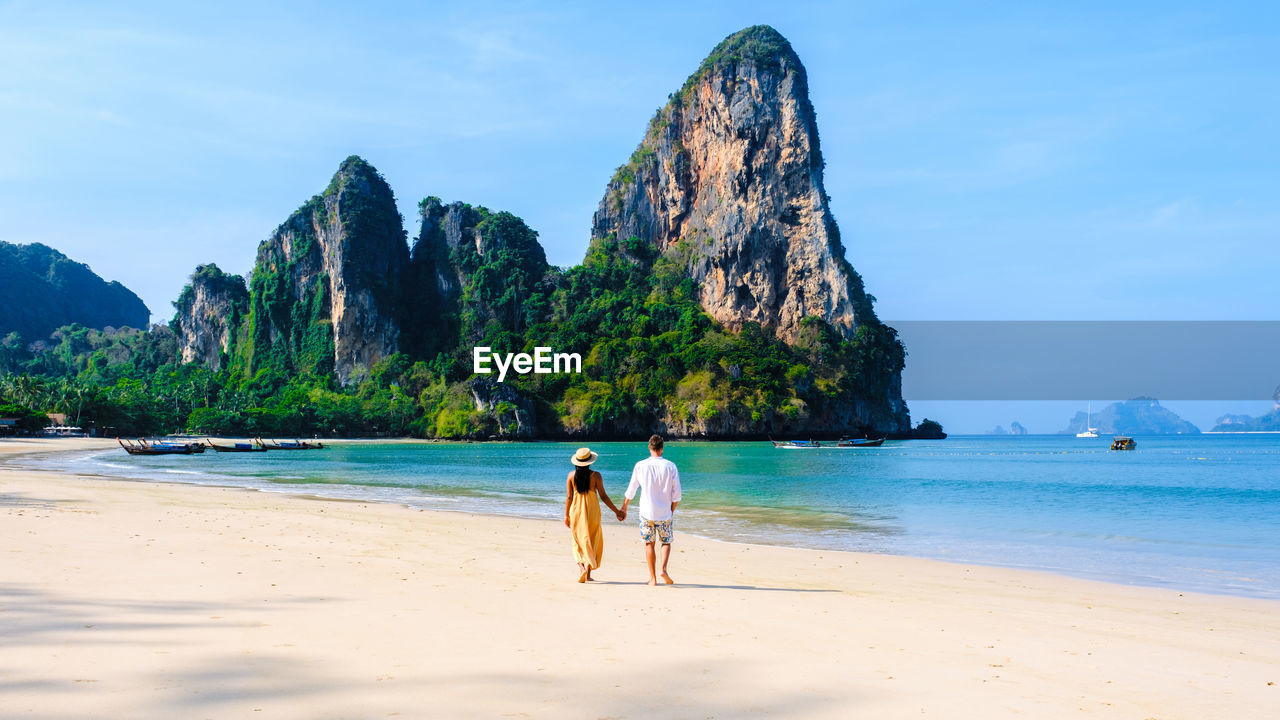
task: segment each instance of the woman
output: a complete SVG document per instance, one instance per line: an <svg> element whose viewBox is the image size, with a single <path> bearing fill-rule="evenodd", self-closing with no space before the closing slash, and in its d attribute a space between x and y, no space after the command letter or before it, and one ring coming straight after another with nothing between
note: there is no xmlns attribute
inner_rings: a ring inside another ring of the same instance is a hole
<svg viewBox="0 0 1280 720"><path fill-rule="evenodd" d="M574 555L580 570L579 583L592 580L591 571L600 566L603 548L603 537L599 504L601 500L613 511L620 522L626 518L610 499L603 485L600 473L592 470L590 466L598 458L598 454L585 447L578 449L570 461L576 468L567 475L564 524L571 529Z"/></svg>

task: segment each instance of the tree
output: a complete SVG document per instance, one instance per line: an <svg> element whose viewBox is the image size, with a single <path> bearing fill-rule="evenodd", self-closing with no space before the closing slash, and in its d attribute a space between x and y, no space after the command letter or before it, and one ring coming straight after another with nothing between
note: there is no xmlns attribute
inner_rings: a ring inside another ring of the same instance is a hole
<svg viewBox="0 0 1280 720"><path fill-rule="evenodd" d="M17 430L22 433L38 433L43 429L48 421L44 414L33 411L24 405L10 402L0 402L0 417L17 419Z"/></svg>

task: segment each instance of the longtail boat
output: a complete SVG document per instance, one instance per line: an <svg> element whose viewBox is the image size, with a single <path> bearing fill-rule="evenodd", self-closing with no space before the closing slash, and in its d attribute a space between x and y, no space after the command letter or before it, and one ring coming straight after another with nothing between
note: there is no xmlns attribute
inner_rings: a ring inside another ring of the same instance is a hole
<svg viewBox="0 0 1280 720"><path fill-rule="evenodd" d="M775 448L790 449L811 449L825 447L818 441L775 441L771 439L772 444Z"/></svg>
<svg viewBox="0 0 1280 720"><path fill-rule="evenodd" d="M809 449L832 448L852 448L879 447L886 439L882 438L871 440L850 439L850 438L843 439L834 444L823 444L819 441L780 441L770 440L775 448L786 449Z"/></svg>
<svg viewBox="0 0 1280 720"><path fill-rule="evenodd" d="M245 452L266 452L267 448L263 446L260 442L255 443L251 442L247 443L237 442L230 445L220 445L214 443L206 438L205 442L208 447L219 453L224 452L238 453Z"/></svg>
<svg viewBox="0 0 1280 720"><path fill-rule="evenodd" d="M877 447L881 446L886 438L882 437L874 440L841 439L835 446L839 448Z"/></svg>
<svg viewBox="0 0 1280 720"><path fill-rule="evenodd" d="M271 450L300 450L323 449L324 445L318 442L312 443L297 440L282 442L274 441L270 444L263 442L259 437L257 441L263 448Z"/></svg>
<svg viewBox="0 0 1280 720"><path fill-rule="evenodd" d="M205 447L203 443L197 442L188 443L161 439L162 440L147 441L145 438L140 440L143 446L155 449L166 450L170 450L186 448L190 451L189 454L197 454L205 452Z"/></svg>
<svg viewBox="0 0 1280 720"><path fill-rule="evenodd" d="M124 440L117 438L119 444L129 455L168 455L177 454L188 455L203 452L204 446L197 444L175 443L163 442L149 443L144 439L133 440L126 444Z"/></svg>

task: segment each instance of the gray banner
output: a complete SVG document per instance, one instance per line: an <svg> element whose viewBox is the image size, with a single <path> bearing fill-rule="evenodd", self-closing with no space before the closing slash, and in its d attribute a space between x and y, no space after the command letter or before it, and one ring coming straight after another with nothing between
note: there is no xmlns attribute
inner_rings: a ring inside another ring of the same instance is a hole
<svg viewBox="0 0 1280 720"><path fill-rule="evenodd" d="M906 400L1073 400L1148 396L1163 400L1270 400L1280 384L1280 321L900 321L887 323L897 329L908 353L902 383Z"/></svg>

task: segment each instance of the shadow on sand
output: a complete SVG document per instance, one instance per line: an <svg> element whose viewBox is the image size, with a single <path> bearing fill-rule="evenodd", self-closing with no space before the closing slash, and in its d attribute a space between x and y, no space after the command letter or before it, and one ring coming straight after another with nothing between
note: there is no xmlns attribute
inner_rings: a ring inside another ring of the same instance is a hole
<svg viewBox="0 0 1280 720"><path fill-rule="evenodd" d="M665 585L660 583L658 587L668 587L672 589L701 589L734 590L769 592L805 593L838 593L842 591L831 589L774 587L765 587L749 585L730 585L678 582L673 585ZM609 581L594 580L588 584L597 585L638 586L646 586L648 582L640 581Z"/></svg>
<svg viewBox="0 0 1280 720"><path fill-rule="evenodd" d="M370 656L357 645L319 646L304 652L260 644L242 632L257 622L218 627L211 617L237 613L262 622L305 603L328 602L335 598L303 598L266 608L251 600L235 604L71 596L4 582L0 587L0 714L39 718L96 717L166 718L189 717L268 717L490 717L513 716L556 717L839 717L869 699L851 687L776 687L779 659L727 657L714 645L693 650L685 660L637 665L607 657L603 663L574 662L574 644L532 652L520 639L519 618L510 618L508 629L485 642L509 643L498 663L481 662L484 652L437 644L431 634L400 637L387 656ZM216 650L192 639L180 641L173 631L198 626L220 633L236 633L235 650ZM822 591L730 585L688 584L683 588L800 592ZM298 644L326 631L325 627L299 629ZM57 670L38 672L32 666L47 668L49 656L57 657ZM644 583L611 581L600 584L627 585ZM570 667L545 672L568 661Z"/></svg>

